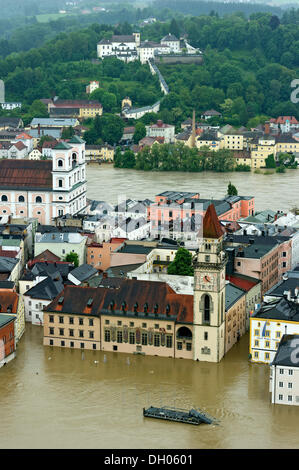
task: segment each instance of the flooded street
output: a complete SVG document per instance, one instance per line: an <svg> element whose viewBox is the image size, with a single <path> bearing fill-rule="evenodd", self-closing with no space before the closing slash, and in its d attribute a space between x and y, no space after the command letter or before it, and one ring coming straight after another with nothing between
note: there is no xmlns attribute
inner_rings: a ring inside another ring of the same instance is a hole
<svg viewBox="0 0 299 470"><path fill-rule="evenodd" d="M88 164L87 169L87 197L91 199L102 200L112 203L117 202L118 195L124 195L128 198L149 199L153 200L155 195L166 190L199 192L202 198L220 199L226 195L227 188L229 181L237 187L238 194L242 196L255 196L255 210L271 209L276 210L288 210L297 205L299 208L299 170L288 170L283 174L275 173L271 175L265 175L246 172L219 173L211 172L194 173L174 172L148 172L116 168L108 164L104 165Z"/></svg>
<svg viewBox="0 0 299 470"><path fill-rule="evenodd" d="M129 357L125 354L90 351L70 350L42 346L42 328L26 324L26 331L18 347L16 359L0 369L1 418L0 435L0 448L7 448L174 448L298 448L298 425L299 411L298 407L270 405L268 389L270 367L263 365L253 365L248 362L248 334L236 344L219 364L200 363L187 360L134 355ZM160 421L142 417L142 408L151 405L155 406L165 405L186 408L201 407L220 420L219 425L205 425L193 426L185 424Z"/></svg>

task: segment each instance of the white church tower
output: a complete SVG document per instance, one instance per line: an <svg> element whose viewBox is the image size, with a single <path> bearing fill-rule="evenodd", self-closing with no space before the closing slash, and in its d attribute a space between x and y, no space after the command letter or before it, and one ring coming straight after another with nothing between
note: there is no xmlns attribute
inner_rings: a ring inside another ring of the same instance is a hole
<svg viewBox="0 0 299 470"><path fill-rule="evenodd" d="M73 138L66 142L60 142L53 148L52 157L52 183L54 196L52 201L53 207L53 218L67 214L75 215L86 206L86 172L85 149L85 142L75 135Z"/></svg>
<svg viewBox="0 0 299 470"><path fill-rule="evenodd" d="M217 216L214 205L212 203L208 208L204 217L203 222L202 233L199 239L199 247L194 262L194 305L193 309L194 313L193 324L193 355L194 360L213 362L219 362L225 354L225 277L226 255L223 249L223 230Z"/></svg>

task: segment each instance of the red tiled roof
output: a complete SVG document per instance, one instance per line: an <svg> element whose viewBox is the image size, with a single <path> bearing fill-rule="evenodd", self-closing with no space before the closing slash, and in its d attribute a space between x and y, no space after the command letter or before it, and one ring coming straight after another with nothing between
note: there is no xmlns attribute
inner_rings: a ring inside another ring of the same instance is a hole
<svg viewBox="0 0 299 470"><path fill-rule="evenodd" d="M205 214L203 221L203 237L206 238L218 239L223 236L224 232L225 232L218 219L215 208L214 204L210 204Z"/></svg>
<svg viewBox="0 0 299 470"><path fill-rule="evenodd" d="M289 120L291 124L298 124L298 122L294 116L279 116L276 120L272 121L272 119L271 118L270 122L275 122L278 124L285 124L286 120Z"/></svg>
<svg viewBox="0 0 299 470"><path fill-rule="evenodd" d="M142 281L127 279L109 279L110 288L103 287L95 288L88 287L66 286L63 292L55 298L53 302L47 307L47 311L53 312L57 312L98 315L110 311L110 304L114 301L114 311L121 311L123 302L126 302L126 311L130 312L134 312L134 304L138 303L137 311L142 313L146 302L148 305L148 312L153 314L155 304L159 305L157 314L165 316L165 320L167 319L166 310L168 304L170 307L169 316L176 316L176 321L183 323L193 323L193 295L177 294L166 282L160 282ZM87 303L91 297L93 300L92 306L88 308ZM63 296L63 303L59 305L58 301ZM115 288L111 287L115 281Z"/></svg>
<svg viewBox="0 0 299 470"><path fill-rule="evenodd" d="M0 313L7 313L8 308L11 307L11 313L13 314L17 313L18 301L18 294L8 289L2 289L4 290L0 290Z"/></svg>
<svg viewBox="0 0 299 470"><path fill-rule="evenodd" d="M16 251L2 250L4 249L0 248L0 257L16 258L18 254L18 252Z"/></svg>
<svg viewBox="0 0 299 470"><path fill-rule="evenodd" d="M19 151L24 149L27 148L26 145L24 145L22 141L18 141L18 142L12 144L12 146L16 147Z"/></svg>
<svg viewBox="0 0 299 470"><path fill-rule="evenodd" d="M30 188L46 190L52 190L52 162L45 160L25 160L3 159L0 162L0 189L11 189L18 188L25 189Z"/></svg>
<svg viewBox="0 0 299 470"><path fill-rule="evenodd" d="M33 139L33 137L28 134L24 132L16 136L17 139L27 140L28 139Z"/></svg>
<svg viewBox="0 0 299 470"><path fill-rule="evenodd" d="M257 280L251 279L253 280L243 278L238 276L239 275L236 274L232 275L226 275L226 280L229 280L230 283L248 292L251 289L257 284L258 284L259 281Z"/></svg>
<svg viewBox="0 0 299 470"><path fill-rule="evenodd" d="M44 250L43 252L33 258L32 262L34 262L49 261L56 262L60 261L60 258L49 250L47 249L48 250Z"/></svg>
<svg viewBox="0 0 299 470"><path fill-rule="evenodd" d="M55 108L72 108L76 107L83 108L102 108L101 104L95 101L77 100L61 100L53 102Z"/></svg>

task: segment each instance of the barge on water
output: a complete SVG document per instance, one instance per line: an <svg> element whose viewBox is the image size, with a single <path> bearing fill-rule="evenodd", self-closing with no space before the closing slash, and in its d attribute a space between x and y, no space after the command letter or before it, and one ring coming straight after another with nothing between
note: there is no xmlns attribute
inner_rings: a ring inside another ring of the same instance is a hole
<svg viewBox="0 0 299 470"><path fill-rule="evenodd" d="M190 411L176 408L171 408L161 407L159 408L150 406L148 409L143 408L143 416L153 418L173 421L190 424L197 425L204 423L207 424L216 424L216 420L203 411L194 409L188 410Z"/></svg>

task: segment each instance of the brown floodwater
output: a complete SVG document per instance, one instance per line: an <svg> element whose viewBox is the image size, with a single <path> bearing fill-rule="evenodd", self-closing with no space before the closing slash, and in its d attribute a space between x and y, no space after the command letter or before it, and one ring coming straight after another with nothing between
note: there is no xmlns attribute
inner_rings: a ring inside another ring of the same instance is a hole
<svg viewBox="0 0 299 470"><path fill-rule="evenodd" d="M288 170L283 174L276 173L268 175L245 172L220 173L210 172L195 173L177 172L148 172L125 169L118 169L108 164L101 165L89 164L87 168L87 178L88 182L87 197L91 199L102 200L113 203L117 201L119 195L124 195L128 198L142 199L146 198L153 199L155 195L167 190L199 192L202 198L218 199L225 196L229 181L237 187L239 196L255 196L255 206L257 210L269 209L278 210L287 210L299 205L299 170Z"/></svg>
<svg viewBox="0 0 299 470"><path fill-rule="evenodd" d="M26 331L18 346L16 359L0 369L1 422L0 431L0 448L76 448L123 449L144 448L149 449L174 448L299 448L298 429L299 408L294 406L272 405L269 400L269 366L248 363L248 335L244 336L229 352L219 364L203 363L188 360L92 351L71 350L42 346L42 328L26 323ZM219 425L193 425L160 421L143 417L142 408L149 405L158 406L169 405L183 408L200 407L219 419Z"/></svg>

